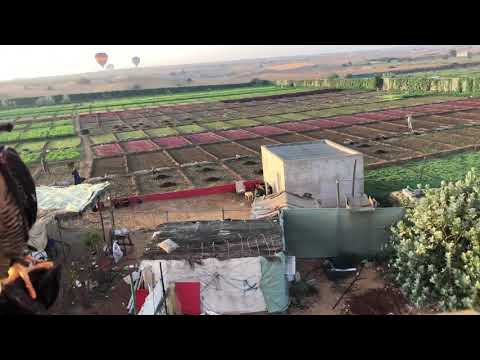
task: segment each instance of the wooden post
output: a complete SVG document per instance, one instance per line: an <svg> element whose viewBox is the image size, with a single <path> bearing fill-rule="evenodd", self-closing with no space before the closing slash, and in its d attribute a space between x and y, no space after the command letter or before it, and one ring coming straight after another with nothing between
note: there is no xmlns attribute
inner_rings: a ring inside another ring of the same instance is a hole
<svg viewBox="0 0 480 360"><path fill-rule="evenodd" d="M166 315L168 315L168 311L166 297L165 287L163 275L162 264L160 260L159 262L160 272L162 288L163 296L165 307L165 311ZM153 289L152 291L154 291Z"/></svg>
<svg viewBox="0 0 480 360"><path fill-rule="evenodd" d="M224 209L222 206L222 221L223 221L225 217L224 216Z"/></svg>
<svg viewBox="0 0 480 360"><path fill-rule="evenodd" d="M168 223L169 220L168 215L168 209L166 212L166 222Z"/></svg>
<svg viewBox="0 0 480 360"><path fill-rule="evenodd" d="M355 158L354 163L353 171L352 188L352 200L353 202L355 191L355 183L356 167L357 161Z"/></svg>
<svg viewBox="0 0 480 360"><path fill-rule="evenodd" d="M337 203L337 208L341 207L340 206L340 186L338 178L336 181L336 187Z"/></svg>

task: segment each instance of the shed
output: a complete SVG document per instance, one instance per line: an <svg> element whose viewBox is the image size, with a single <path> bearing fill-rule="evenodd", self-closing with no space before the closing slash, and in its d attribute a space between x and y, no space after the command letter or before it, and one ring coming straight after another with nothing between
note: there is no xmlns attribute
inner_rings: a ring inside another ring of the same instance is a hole
<svg viewBox="0 0 480 360"><path fill-rule="evenodd" d="M364 189L364 178L363 155L357 151L328 140L319 140L321 141L273 145L263 145L261 149L264 181L271 187L274 193L285 191L291 193L301 195L308 193L320 202L320 207L337 207L337 195L341 207L345 206L345 194L351 194L353 184L354 196L362 196ZM337 180L339 188L339 197L337 191Z"/></svg>

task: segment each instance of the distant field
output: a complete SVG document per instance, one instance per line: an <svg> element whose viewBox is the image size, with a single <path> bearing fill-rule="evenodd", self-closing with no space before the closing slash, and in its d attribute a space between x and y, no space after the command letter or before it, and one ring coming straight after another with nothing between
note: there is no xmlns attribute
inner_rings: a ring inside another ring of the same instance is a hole
<svg viewBox="0 0 480 360"><path fill-rule="evenodd" d="M49 106L10 109L0 110L0 120L4 119L12 119L20 117L35 117L57 115L69 115L73 113L80 113L92 111L108 111L107 107L113 107L128 108L149 105L161 105L185 103L208 102L263 96L302 92L312 90L311 88L285 88L274 86L253 86L249 88L241 88L222 90L203 91L144 97L133 97L110 100L101 100L89 103L70 104Z"/></svg>

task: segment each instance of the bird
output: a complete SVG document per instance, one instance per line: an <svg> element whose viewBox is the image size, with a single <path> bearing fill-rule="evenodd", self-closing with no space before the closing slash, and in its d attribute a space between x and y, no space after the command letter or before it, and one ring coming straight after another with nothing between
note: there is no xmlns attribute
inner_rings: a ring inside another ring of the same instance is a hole
<svg viewBox="0 0 480 360"><path fill-rule="evenodd" d="M0 296L9 298L8 294L18 294L13 298L18 298L20 289L27 293L33 302L39 297L34 285L38 285L46 277L36 274L33 284L29 273L41 271L44 275L55 268L52 261L38 261L29 256L27 244L29 237L29 231L37 219L37 202L35 184L29 170L15 150L7 146L0 145ZM57 280L50 275L46 278ZM18 284L22 282L23 288ZM1 278L6 273L7 277ZM58 290L52 290L58 294ZM44 304L49 305L48 301ZM21 305L17 303L17 307Z"/></svg>

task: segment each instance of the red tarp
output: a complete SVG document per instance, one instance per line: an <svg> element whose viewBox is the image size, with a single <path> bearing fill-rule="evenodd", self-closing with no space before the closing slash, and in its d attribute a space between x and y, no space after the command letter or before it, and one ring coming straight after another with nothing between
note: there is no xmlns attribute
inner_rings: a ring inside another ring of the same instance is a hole
<svg viewBox="0 0 480 360"><path fill-rule="evenodd" d="M138 289L136 292L136 312L138 313L142 307L148 295L148 290L146 289Z"/></svg>
<svg viewBox="0 0 480 360"><path fill-rule="evenodd" d="M175 282L175 290L177 301L177 305L180 309L184 315L201 315L200 302L200 282Z"/></svg>

